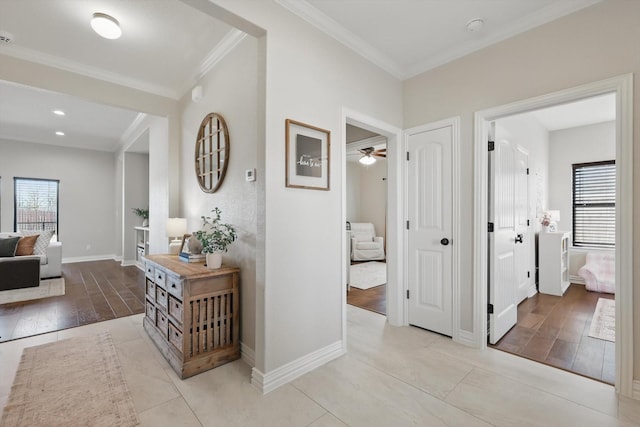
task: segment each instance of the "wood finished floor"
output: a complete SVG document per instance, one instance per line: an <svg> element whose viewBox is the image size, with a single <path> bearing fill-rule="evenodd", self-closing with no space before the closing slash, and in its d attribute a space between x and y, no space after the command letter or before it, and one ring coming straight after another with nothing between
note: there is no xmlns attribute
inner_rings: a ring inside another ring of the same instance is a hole
<svg viewBox="0 0 640 427"><path fill-rule="evenodd" d="M144 272L134 266L122 267L119 262L108 260L102 261L62 264L63 276L65 280L65 295L29 301L0 305L0 341L6 341L103 321L144 312Z"/></svg>
<svg viewBox="0 0 640 427"><path fill-rule="evenodd" d="M518 306L518 323L493 347L501 350L611 384L615 382L615 343L588 336L593 314L599 298L614 299L614 295L587 291L583 285L572 284L563 297L552 296L538 293L534 297L526 299Z"/></svg>
<svg viewBox="0 0 640 427"><path fill-rule="evenodd" d="M364 290L352 287L347 293L347 304L351 305L371 311L384 315L386 315L386 285L382 285Z"/></svg>

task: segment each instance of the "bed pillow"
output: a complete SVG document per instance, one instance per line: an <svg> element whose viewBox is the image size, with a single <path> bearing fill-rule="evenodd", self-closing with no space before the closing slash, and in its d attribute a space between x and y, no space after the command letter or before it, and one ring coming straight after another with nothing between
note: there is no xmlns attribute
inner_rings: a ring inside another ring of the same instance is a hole
<svg viewBox="0 0 640 427"><path fill-rule="evenodd" d="M34 247L39 235L32 235L30 236L25 236L20 239L17 246L15 255L17 256L34 255Z"/></svg>
<svg viewBox="0 0 640 427"><path fill-rule="evenodd" d="M0 238L0 257L11 257L15 256L16 250L20 237L11 237L9 238Z"/></svg>

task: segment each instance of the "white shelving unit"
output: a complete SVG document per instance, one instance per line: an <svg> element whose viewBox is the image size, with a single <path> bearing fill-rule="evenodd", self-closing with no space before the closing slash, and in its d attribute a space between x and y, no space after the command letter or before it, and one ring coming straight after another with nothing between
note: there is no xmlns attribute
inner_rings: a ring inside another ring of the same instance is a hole
<svg viewBox="0 0 640 427"><path fill-rule="evenodd" d="M565 231L557 231L553 232L539 232L539 293L562 296L570 285L569 276L569 252L571 232Z"/></svg>
<svg viewBox="0 0 640 427"><path fill-rule="evenodd" d="M135 256L136 266L142 270L146 269L145 268L145 258L149 251L149 227L136 226L135 228L134 226L135 232L136 251Z"/></svg>

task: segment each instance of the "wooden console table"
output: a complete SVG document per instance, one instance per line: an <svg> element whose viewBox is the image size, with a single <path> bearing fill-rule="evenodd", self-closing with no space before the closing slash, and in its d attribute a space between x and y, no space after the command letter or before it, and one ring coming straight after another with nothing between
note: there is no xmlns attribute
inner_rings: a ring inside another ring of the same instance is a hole
<svg viewBox="0 0 640 427"><path fill-rule="evenodd" d="M221 269L211 270L198 263L187 263L180 260L174 255L152 255L145 258L146 314L143 321L144 329L178 375L183 379L240 358L239 332L239 268L222 265Z"/></svg>

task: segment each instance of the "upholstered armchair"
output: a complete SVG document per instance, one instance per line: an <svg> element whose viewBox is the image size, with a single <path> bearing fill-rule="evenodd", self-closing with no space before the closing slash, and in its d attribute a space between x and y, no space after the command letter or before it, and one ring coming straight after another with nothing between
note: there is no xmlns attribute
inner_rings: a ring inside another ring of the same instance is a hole
<svg viewBox="0 0 640 427"><path fill-rule="evenodd" d="M384 247L384 238L375 235L375 229L373 223L351 223L351 260L358 261L383 260L385 259Z"/></svg>

